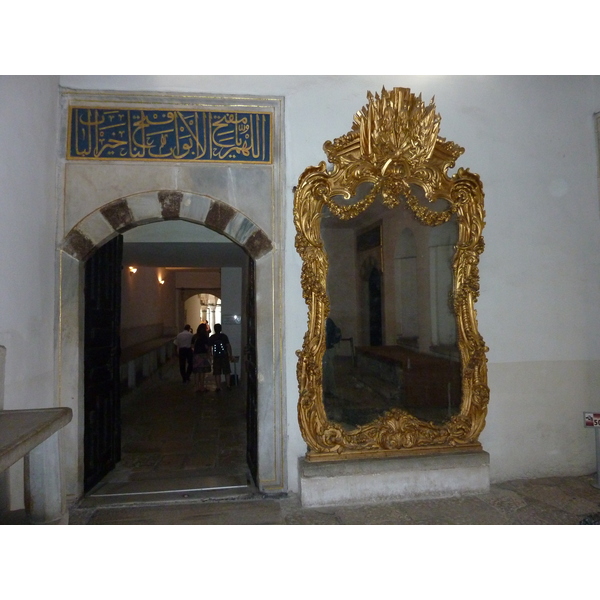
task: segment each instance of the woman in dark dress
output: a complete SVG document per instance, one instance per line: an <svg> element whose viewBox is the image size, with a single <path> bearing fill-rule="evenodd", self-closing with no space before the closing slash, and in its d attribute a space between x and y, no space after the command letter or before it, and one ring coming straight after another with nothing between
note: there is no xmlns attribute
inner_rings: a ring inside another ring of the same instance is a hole
<svg viewBox="0 0 600 600"><path fill-rule="evenodd" d="M200 393L207 390L204 386L205 380L205 375L211 371L211 366L209 358L209 337L206 323L201 323L198 327L194 337L193 356L193 369L195 385L195 391Z"/></svg>

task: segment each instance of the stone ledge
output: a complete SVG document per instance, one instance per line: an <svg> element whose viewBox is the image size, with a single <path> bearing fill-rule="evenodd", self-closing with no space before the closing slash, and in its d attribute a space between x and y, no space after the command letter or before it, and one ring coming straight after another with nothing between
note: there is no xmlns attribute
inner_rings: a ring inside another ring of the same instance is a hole
<svg viewBox="0 0 600 600"><path fill-rule="evenodd" d="M72 409L64 407L54 408L17 410L8 410L0 411L0 471L4 471L72 420Z"/></svg>
<svg viewBox="0 0 600 600"><path fill-rule="evenodd" d="M25 509L29 522L33 524L68 524L68 513L62 475L58 431L72 420L72 409L67 407L54 407L44 409L0 410L0 471L7 469L19 459L24 458Z"/></svg>
<svg viewBox="0 0 600 600"><path fill-rule="evenodd" d="M346 504L362 504L431 499L485 493L490 490L489 465L489 453L482 451L464 453L377 459L364 459L351 461L321 462L317 463L299 459L300 495L302 506L332 506Z"/></svg>

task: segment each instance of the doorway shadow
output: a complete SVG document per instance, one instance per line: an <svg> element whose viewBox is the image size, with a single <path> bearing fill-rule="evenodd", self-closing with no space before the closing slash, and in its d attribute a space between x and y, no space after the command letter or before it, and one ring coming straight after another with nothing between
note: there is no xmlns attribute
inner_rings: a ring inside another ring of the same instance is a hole
<svg viewBox="0 0 600 600"><path fill-rule="evenodd" d="M207 378L209 392L195 393L193 382L185 384L181 381L177 357L169 361L137 388L123 395L121 399L121 460L111 472L87 494L82 505L121 504L135 502L158 502L197 499L213 499L251 496L256 493L246 461L246 398L242 385L216 392L211 377Z"/></svg>

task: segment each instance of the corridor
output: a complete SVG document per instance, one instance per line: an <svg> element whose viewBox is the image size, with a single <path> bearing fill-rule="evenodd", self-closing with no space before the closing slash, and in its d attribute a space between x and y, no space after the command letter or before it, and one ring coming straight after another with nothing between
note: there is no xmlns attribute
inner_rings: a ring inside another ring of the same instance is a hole
<svg viewBox="0 0 600 600"><path fill-rule="evenodd" d="M183 384L179 375L177 358L173 358L137 388L123 395L121 400L122 430L122 457L116 468L86 495L79 507L101 506L196 499L235 497L251 494L253 490L246 464L246 431L245 398L241 387L223 388L219 393L215 392L213 376L208 376L206 382L209 391L202 393L194 392L194 382Z"/></svg>

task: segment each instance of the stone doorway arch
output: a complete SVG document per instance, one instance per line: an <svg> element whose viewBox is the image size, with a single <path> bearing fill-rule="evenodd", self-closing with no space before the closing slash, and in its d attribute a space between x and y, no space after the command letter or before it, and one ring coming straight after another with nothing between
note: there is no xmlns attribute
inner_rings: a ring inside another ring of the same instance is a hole
<svg viewBox="0 0 600 600"><path fill-rule="evenodd" d="M280 259L269 236L255 223L240 211L223 201L206 195L176 190L156 190L136 193L107 203L88 214L67 232L59 248L59 285L60 293L58 323L58 395L60 405L71 407L74 414L73 425L65 434L63 440L65 455L65 478L69 497L78 498L83 494L83 445L84 423L83 398L83 269L86 259L100 246L115 236L135 227L158 221L180 219L206 226L227 237L243 248L254 261L256 272L256 295L275 298L278 283L273 274ZM283 386L281 338L283 329L283 313L279 303L263 303L257 304L258 415L258 488L267 493L278 493L286 490L284 466L285 447Z"/></svg>
<svg viewBox="0 0 600 600"><path fill-rule="evenodd" d="M224 235L243 248L254 260L258 260L273 249L273 244L264 231L238 210L226 203L208 196L186 192L162 190L135 194L111 202L99 208L83 219L68 232L62 245L63 251L79 260L84 260L99 246L116 235L137 226L164 220L182 219L202 225Z"/></svg>

